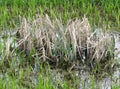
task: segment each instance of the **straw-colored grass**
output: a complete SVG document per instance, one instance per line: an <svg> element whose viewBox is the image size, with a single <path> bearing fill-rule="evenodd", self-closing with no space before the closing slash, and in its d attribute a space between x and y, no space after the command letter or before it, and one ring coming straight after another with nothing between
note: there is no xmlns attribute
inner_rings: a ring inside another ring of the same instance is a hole
<svg viewBox="0 0 120 89"><path fill-rule="evenodd" d="M97 29L93 31L92 31L91 27L87 18L85 16L82 20L78 19L75 19L73 22L72 20L68 22L68 23L65 27L62 23L62 21L61 21L56 18L55 20L51 20L47 14L46 17L42 17L39 15L32 21L28 20L25 18L23 18L20 24L21 24L18 31L18 47L19 47L27 53L25 54L30 54L30 52L34 49L37 51L34 55L33 53L33 57L39 57L39 60L42 61L46 62L48 60L57 64L59 64L65 62L72 62L78 60L81 62L86 63L100 63L110 59L113 57L113 48L114 48L113 38L109 32L103 32L102 29Z"/></svg>

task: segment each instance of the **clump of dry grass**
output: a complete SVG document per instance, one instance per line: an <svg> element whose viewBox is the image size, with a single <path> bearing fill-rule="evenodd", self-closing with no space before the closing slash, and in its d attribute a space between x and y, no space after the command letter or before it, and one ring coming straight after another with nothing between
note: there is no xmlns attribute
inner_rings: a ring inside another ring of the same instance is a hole
<svg viewBox="0 0 120 89"><path fill-rule="evenodd" d="M18 37L19 41L18 42L18 46L28 54L33 50L31 49L35 49L37 50L37 54L33 54L38 56L41 62L42 60L44 61L48 60L52 62L63 63L61 62L70 61L74 61L79 60L84 63L92 63L97 61L99 63L103 61L109 60L113 55L113 40L109 32L104 32L100 29L97 29L94 31L91 30L91 27L89 23L87 18L84 17L83 20L81 20L77 19L73 21L69 21L67 25L65 26L63 26L62 21L58 20L59 19L51 20L47 14L46 17L42 17L39 15L32 21L30 21L25 18L22 19L21 24L18 31L19 35Z"/></svg>

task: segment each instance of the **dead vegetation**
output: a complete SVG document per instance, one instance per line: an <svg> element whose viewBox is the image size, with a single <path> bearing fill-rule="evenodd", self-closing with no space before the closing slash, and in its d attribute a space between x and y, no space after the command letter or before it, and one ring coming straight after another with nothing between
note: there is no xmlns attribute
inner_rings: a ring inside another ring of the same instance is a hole
<svg viewBox="0 0 120 89"><path fill-rule="evenodd" d="M101 63L110 59L113 59L114 50L114 39L109 32L103 32L102 29L100 29L92 30L87 18L84 17L82 20L77 19L73 21L69 21L67 25L65 26L61 23L63 22L57 19L53 20L52 21L47 14L46 17L42 17L39 15L32 21L28 20L25 18L22 19L21 24L18 31L18 47L26 52L26 54L29 54L34 48L36 51L36 53L31 56L36 57L36 55L39 59L39 61L44 61L45 63L48 59L50 62L54 62L59 65L60 64L61 64L64 62L75 62L78 60L84 64L88 64Z"/></svg>

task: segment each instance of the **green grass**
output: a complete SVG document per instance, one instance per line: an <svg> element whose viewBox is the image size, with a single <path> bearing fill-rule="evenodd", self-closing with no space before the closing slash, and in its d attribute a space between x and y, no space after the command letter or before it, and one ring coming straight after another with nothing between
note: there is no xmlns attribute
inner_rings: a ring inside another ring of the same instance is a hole
<svg viewBox="0 0 120 89"><path fill-rule="evenodd" d="M39 65L39 57L34 58L33 60L33 56L36 52L37 51L33 48L29 55L28 54L26 58L26 53L15 47L15 45L17 42L16 35L13 35L13 41L9 42L10 39L7 38L9 38L8 34L1 34L4 32L14 31L14 29L18 28L21 24L22 17L25 17L30 20L34 20L36 16L36 14L39 14L44 17L46 13L47 14L51 17L50 18L54 20L56 18L60 19L62 24L66 26L68 20L79 18L81 19L85 15L88 19L89 20L92 27L109 28L113 30L113 31L116 30L120 31L120 0L68 0L45 0L47 1L41 0L0 0L0 89L52 89L58 89L58 84L61 89L76 89L77 85L78 87L81 82L83 87L84 85L85 80L78 80L73 77L73 81L67 80L67 79L63 82L62 82L58 79L56 83L53 83L52 79L51 70L49 66L47 69L43 66L43 68L39 68L37 73L34 73L33 65L35 60ZM62 57L67 55L68 58L72 58L75 52L74 51L71 55L71 50L75 51L74 44L76 42L73 42L72 48L70 47L71 43L68 42L66 45L64 43L66 39L65 38L62 31L59 28L59 36L57 40L58 40L59 46L59 51L57 50L58 44L56 44L56 48L52 49L52 53L55 55L61 56L62 60L66 58L62 58ZM96 83L94 76L92 76L91 79L90 87L88 88L95 89ZM30 79L31 78L36 76L37 74L38 81L36 84L32 83ZM112 84L112 89L119 89L120 87L120 86L116 84ZM98 63L96 69L92 71L95 72L101 69L102 69ZM112 64L110 62L108 65ZM110 50L112 51L111 54L114 50ZM61 40L62 37L62 42Z"/></svg>
<svg viewBox="0 0 120 89"><path fill-rule="evenodd" d="M78 89L75 87L79 87L79 84L82 83L82 87L85 87L84 84L86 82L84 78L81 81L79 78L73 77L73 81L72 79L70 80L66 80L63 82L62 83L59 79L53 82L52 77L52 75L48 66L47 70L45 67L41 67L41 70L40 68L36 74L35 74L32 68L28 66L28 67L26 66L25 68L21 68L17 67L15 69L13 68L8 68L8 69L5 73L1 74L3 76L1 77L0 75L0 89L19 89L17 88L24 89L59 89L58 86L58 84L60 88L61 86L61 89ZM94 77L93 75L91 78L90 76L90 80L91 82L89 84L89 88L86 87L86 89L97 89L95 88L96 84ZM35 76L38 80L37 83L33 82L29 79L33 78L33 81L34 81ZM113 89L118 89L119 86L116 84L114 84ZM58 75L56 73L56 75L54 77ZM99 85L100 87L102 86L100 85ZM71 81L73 82L68 82ZM81 82L82 81L84 82Z"/></svg>
<svg viewBox="0 0 120 89"><path fill-rule="evenodd" d="M57 83L59 82L55 81L57 80L53 81L52 77L53 79L51 72L49 71L51 71L49 67L48 66L46 70L44 70L45 66L44 69L41 65L37 73L37 76L36 74L30 66L27 66L27 67L23 69L24 68L19 68L19 72L16 68L16 71L10 68L8 72L7 70L7 72L0 75L0 89L20 89L18 88L23 89L59 89L58 86L62 88L63 89L76 89L71 87L70 88L70 84L66 81ZM34 81L35 79L36 76L36 80L38 82L32 82L30 81Z"/></svg>
<svg viewBox="0 0 120 89"><path fill-rule="evenodd" d="M17 0L12 0L14 1L8 0L1 0L0 3L0 18L1 24L0 22L0 27L4 29L4 28L10 26L8 27L13 27L17 26L17 23L19 26L19 15L22 16L24 16L28 18L33 18L37 13L42 14L48 13L51 18L55 18L55 16L60 19L62 19L63 23L65 24L69 19L73 19L77 17L78 18L82 18L85 14L87 18L88 17L90 22L93 26L96 25L101 27L103 24L103 23L107 25L107 27L111 26L111 29L119 30L120 26L119 27L120 17L120 0L99 0L101 1L95 0L76 0L72 1L68 0L59 0L61 1L55 0L52 1L50 0L45 1L41 0L21 0L23 1Z"/></svg>

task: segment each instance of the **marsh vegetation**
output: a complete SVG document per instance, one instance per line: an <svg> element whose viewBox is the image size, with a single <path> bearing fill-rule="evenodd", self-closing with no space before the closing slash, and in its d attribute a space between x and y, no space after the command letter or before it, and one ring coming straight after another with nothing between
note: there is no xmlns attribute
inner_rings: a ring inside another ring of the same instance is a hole
<svg viewBox="0 0 120 89"><path fill-rule="evenodd" d="M54 0L51 3L51 0L44 1L42 0L12 0L14 1L8 0L1 0L0 3L0 89L103 89L108 88L119 89L120 80L119 77L120 73L119 72L119 57L120 53L119 46L120 42L119 41L119 37L120 33L118 32L120 28L119 21L120 23L120 1L108 0L104 1L104 0L99 1L97 0L79 0L81 1L76 0L72 1L66 0L59 0L61 1Z"/></svg>

